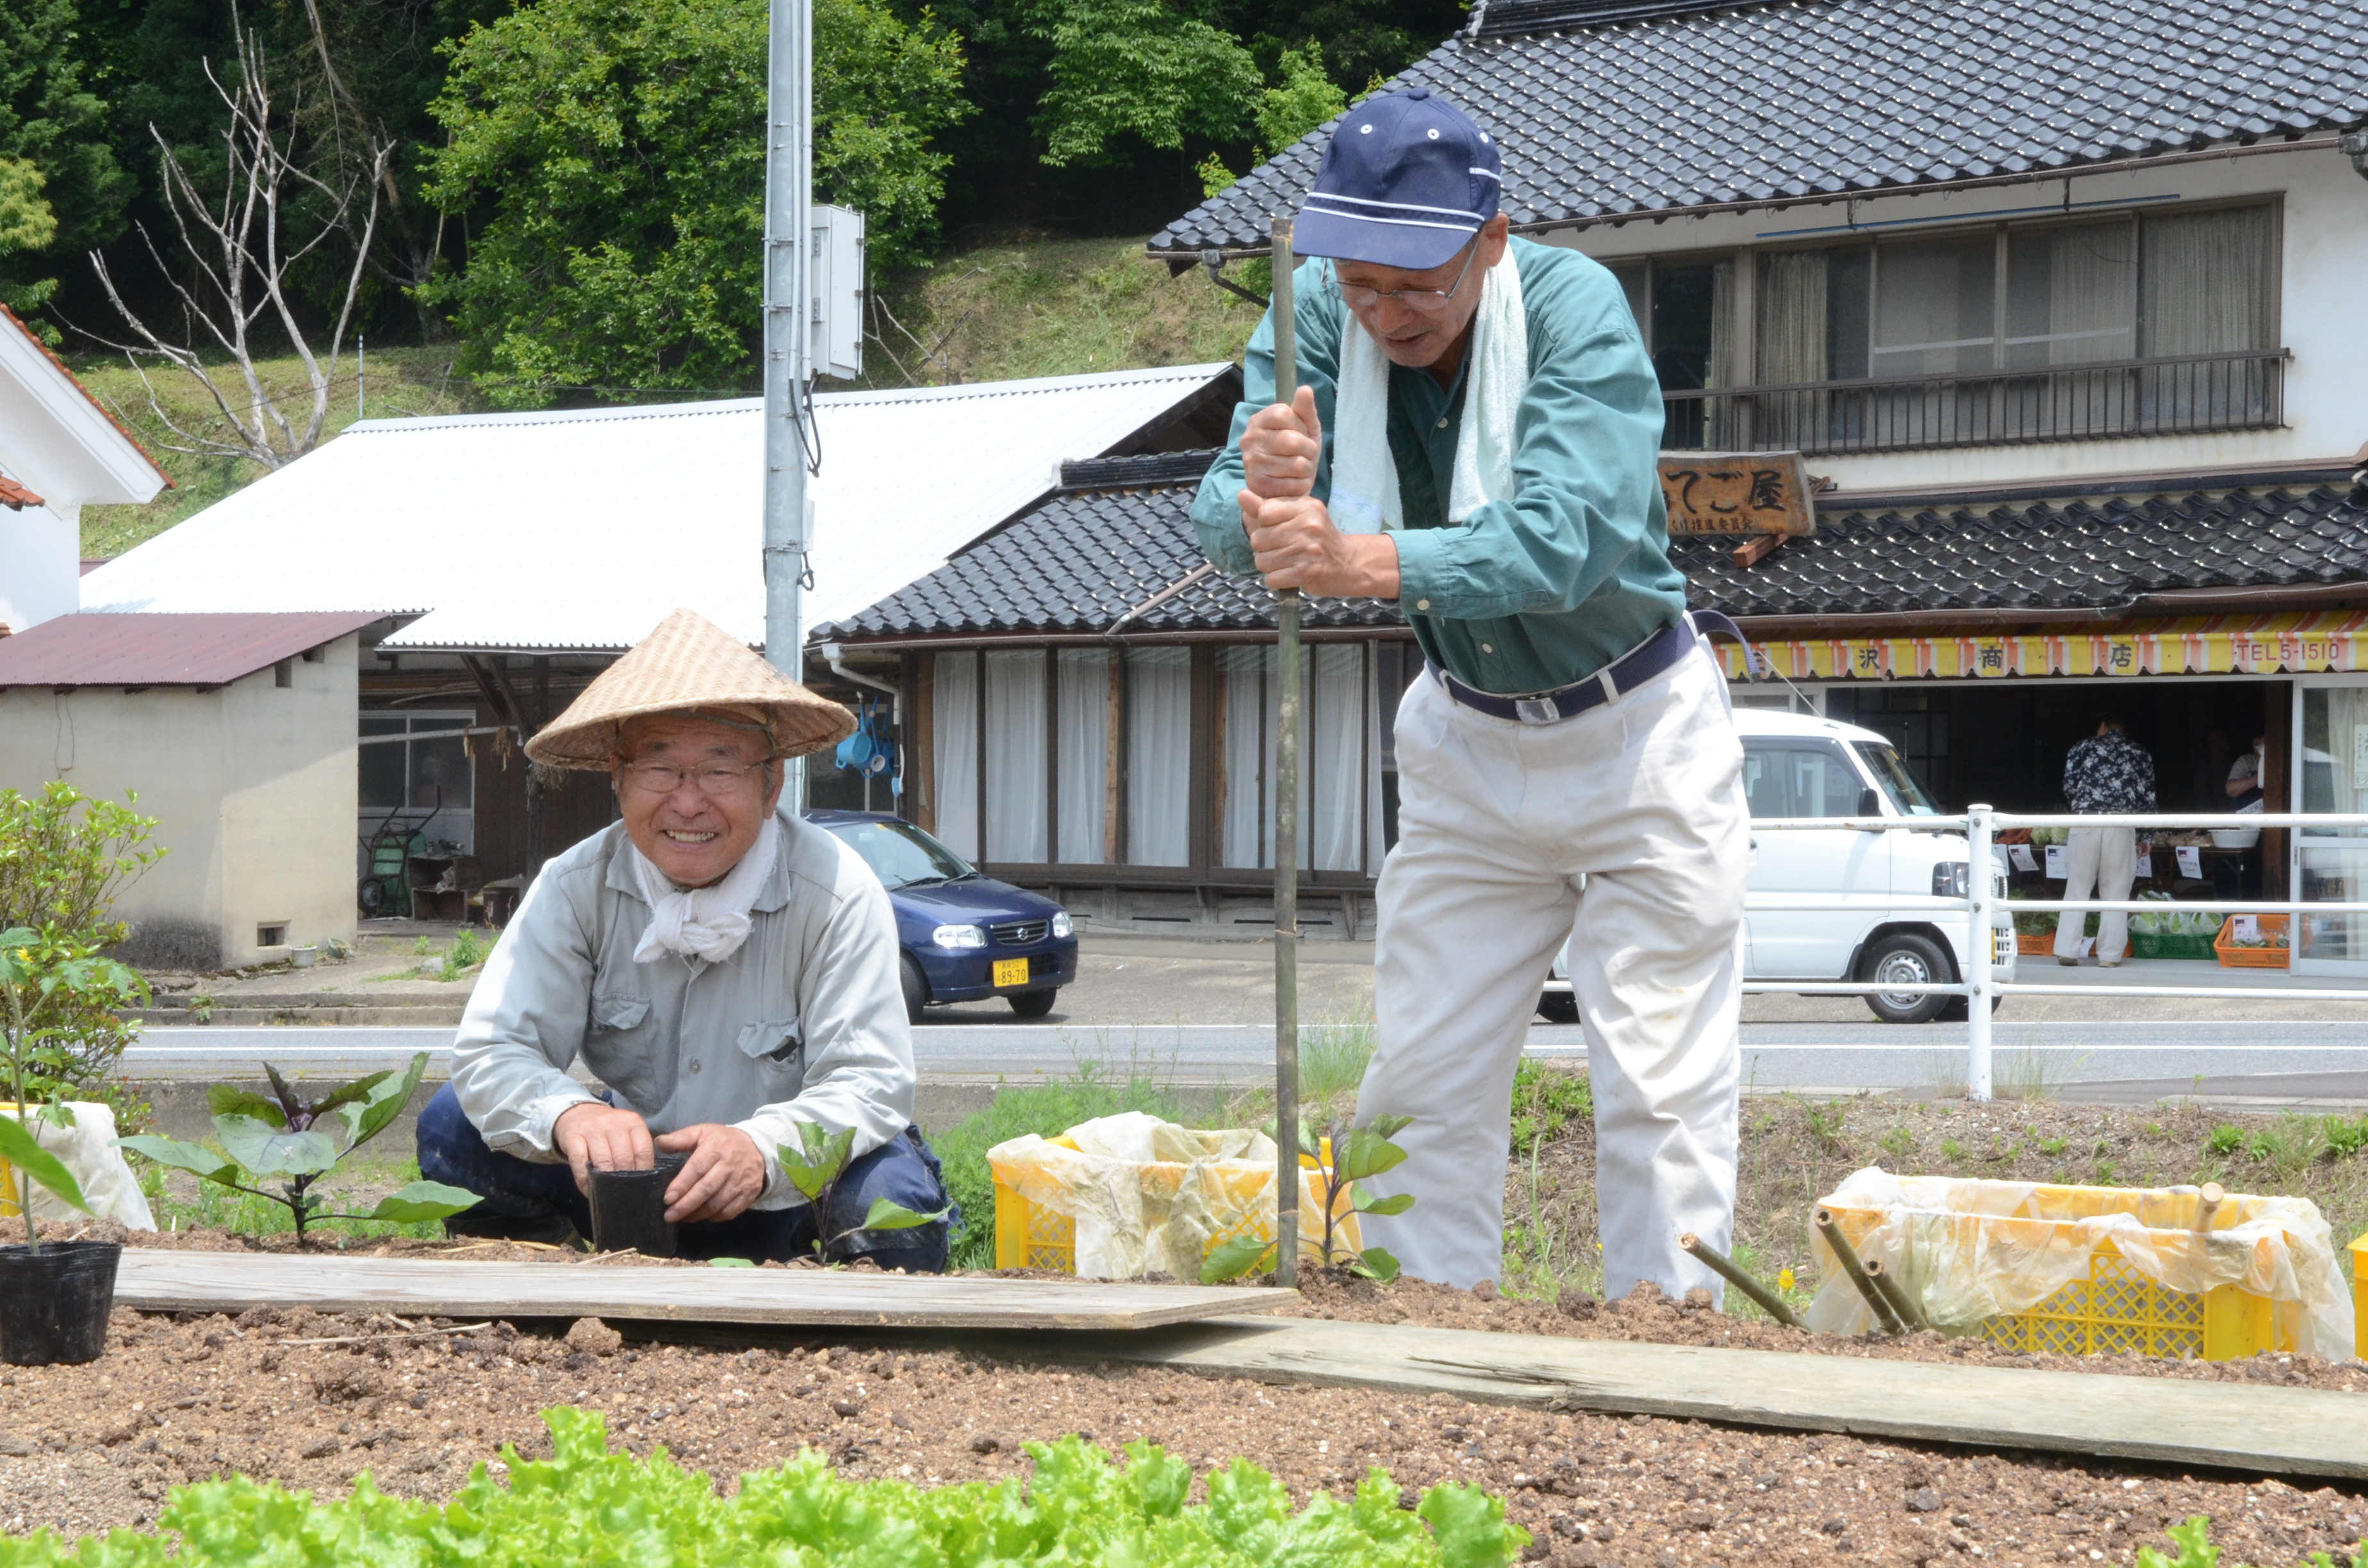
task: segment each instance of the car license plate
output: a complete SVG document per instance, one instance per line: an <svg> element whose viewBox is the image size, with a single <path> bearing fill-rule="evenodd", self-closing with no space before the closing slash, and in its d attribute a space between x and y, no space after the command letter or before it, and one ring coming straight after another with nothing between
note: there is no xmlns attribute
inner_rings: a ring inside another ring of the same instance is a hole
<svg viewBox="0 0 2368 1568"><path fill-rule="evenodd" d="M993 984L997 987L1025 984L1030 977L1030 961L1026 958L993 960Z"/></svg>

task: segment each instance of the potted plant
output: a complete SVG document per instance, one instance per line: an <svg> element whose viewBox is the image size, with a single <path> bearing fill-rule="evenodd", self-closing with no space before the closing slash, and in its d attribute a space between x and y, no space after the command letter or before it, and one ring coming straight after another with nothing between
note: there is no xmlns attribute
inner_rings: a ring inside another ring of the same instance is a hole
<svg viewBox="0 0 2368 1568"><path fill-rule="evenodd" d="M89 1207L70 1170L39 1140L42 1124L73 1128L73 1114L59 1103L34 1106L28 1089L30 1058L40 1044L27 1017L40 1000L68 999L107 1006L132 1005L146 990L137 972L113 960L91 955L47 963L36 957L41 937L28 928L16 927L0 934L0 997L6 998L0 1030L5 1039L13 1103L0 1119L0 1159L16 1173L9 1195L24 1220L27 1241L0 1250L0 1363L36 1365L88 1362L102 1354L121 1249L119 1243L86 1241L40 1243L34 1206L35 1185L85 1212Z"/></svg>

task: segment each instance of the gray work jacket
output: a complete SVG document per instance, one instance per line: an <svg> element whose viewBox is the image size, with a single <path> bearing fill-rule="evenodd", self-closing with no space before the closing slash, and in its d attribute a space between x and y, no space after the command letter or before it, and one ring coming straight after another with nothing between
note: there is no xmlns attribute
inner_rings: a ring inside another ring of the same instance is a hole
<svg viewBox="0 0 2368 1568"><path fill-rule="evenodd" d="M799 1120L833 1131L853 1127L857 1157L900 1136L911 1120L915 1072L894 915L885 891L861 858L825 830L782 812L780 855L751 910L752 934L720 965L672 955L638 964L632 955L651 917L626 857L626 830L618 823L546 863L485 965L455 1040L451 1080L461 1107L491 1148L533 1162L559 1162L551 1139L557 1116L593 1096L566 1071L577 1059L657 1133L705 1122L723 1122L746 1131L768 1155L768 1184L756 1207L774 1210L803 1202L771 1155Z"/></svg>

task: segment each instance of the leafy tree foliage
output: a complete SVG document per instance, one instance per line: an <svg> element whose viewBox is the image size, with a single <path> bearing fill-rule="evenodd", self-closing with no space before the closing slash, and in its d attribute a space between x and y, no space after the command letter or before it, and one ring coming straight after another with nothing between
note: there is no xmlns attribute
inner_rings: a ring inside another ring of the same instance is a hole
<svg viewBox="0 0 2368 1568"><path fill-rule="evenodd" d="M108 139L107 105L88 85L89 69L79 41L75 0L8 0L0 6L0 256L18 259L0 261L0 301L20 312L37 309L54 292L55 279L37 275L52 269L41 253L71 251L111 239L121 231L120 210L131 183L118 164Z"/></svg>
<svg viewBox="0 0 2368 1568"><path fill-rule="evenodd" d="M1045 143L1042 160L1053 165L1116 162L1128 137L1148 148L1178 151L1189 137L1210 142L1234 140L1263 85L1255 59L1235 35L1158 0L1068 0L1034 29L1053 45L1036 128Z"/></svg>
<svg viewBox="0 0 2368 1568"><path fill-rule="evenodd" d="M1255 117L1261 142L1251 153L1252 164L1264 160L1268 149L1285 149L1345 110L1349 100L1324 71L1321 44L1311 39L1304 50L1285 50L1280 57L1281 85L1264 90L1258 100ZM1214 152L1199 168L1203 196L1213 196L1236 182L1237 177Z"/></svg>
<svg viewBox="0 0 2368 1568"><path fill-rule="evenodd" d="M541 403L563 387L716 388L747 383L759 341L767 11L763 0L544 0L472 31L454 50L450 77L433 108L450 138L431 158L430 195L446 210L475 220L465 269L425 291L451 311L466 368L508 402ZM909 25L864 0L815 0L815 195L864 210L874 264L913 258L931 234L947 158L930 139L962 117L960 42L923 21Z"/></svg>

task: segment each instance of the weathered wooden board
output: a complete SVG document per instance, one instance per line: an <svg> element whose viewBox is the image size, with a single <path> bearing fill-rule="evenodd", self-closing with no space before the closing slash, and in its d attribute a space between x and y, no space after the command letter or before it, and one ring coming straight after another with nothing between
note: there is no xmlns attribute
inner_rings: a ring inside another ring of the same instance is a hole
<svg viewBox="0 0 2368 1568"><path fill-rule="evenodd" d="M996 1336L966 1344L1013 1355L1144 1363L1267 1381L1446 1392L1480 1401L1713 1420L1741 1425L2135 1459L2272 1474L2368 1478L2368 1396L2328 1391L2172 1379L2025 1370L1948 1364L1313 1321L1233 1318L1184 1325L1141 1335Z"/></svg>
<svg viewBox="0 0 2368 1568"><path fill-rule="evenodd" d="M1670 534L1761 534L1789 537L1808 536L1816 531L1811 483L1799 452L1680 452L1663 454L1657 463Z"/></svg>
<svg viewBox="0 0 2368 1568"><path fill-rule="evenodd" d="M117 1304L150 1311L239 1312L256 1305L457 1317L576 1317L750 1324L890 1327L1135 1330L1231 1312L1264 1311L1294 1301L1297 1292L1269 1289L893 1276L840 1271L669 1267L602 1262L528 1264L129 1249L121 1256Z"/></svg>

